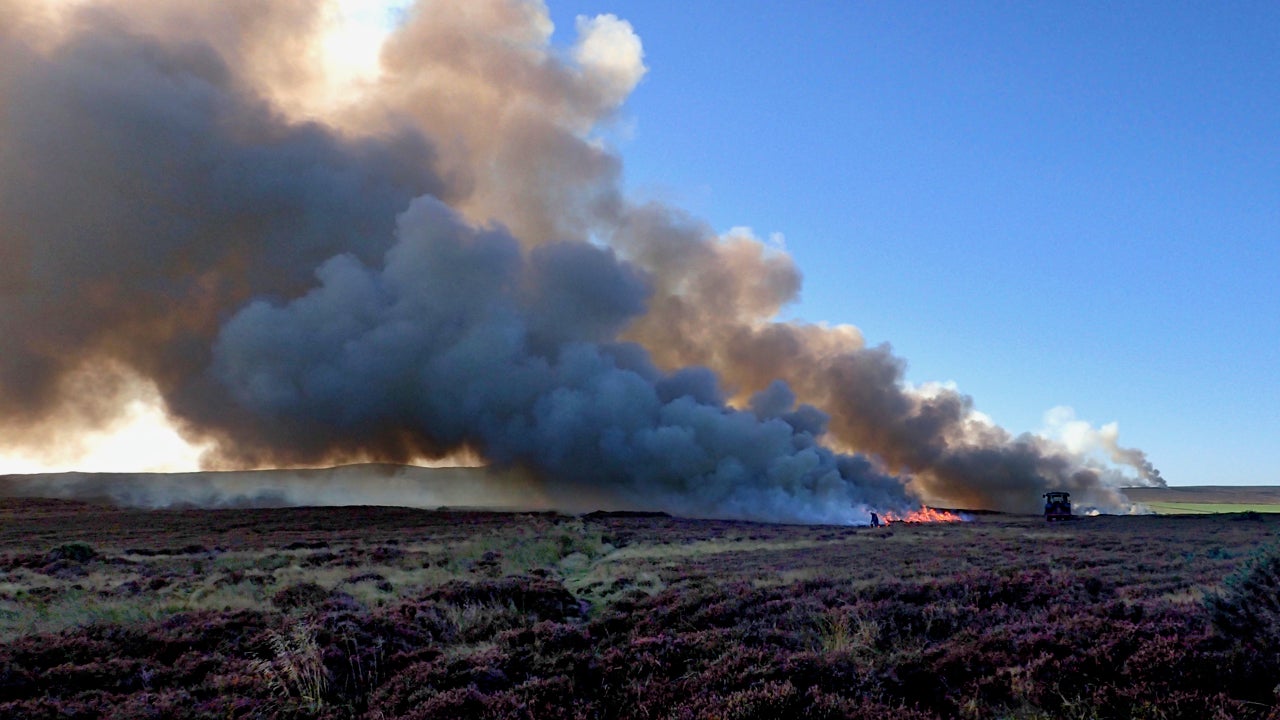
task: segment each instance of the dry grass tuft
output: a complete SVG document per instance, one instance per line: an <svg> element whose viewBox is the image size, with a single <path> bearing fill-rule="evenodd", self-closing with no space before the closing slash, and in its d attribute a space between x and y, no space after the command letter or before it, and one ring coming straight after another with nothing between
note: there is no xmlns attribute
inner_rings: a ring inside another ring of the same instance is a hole
<svg viewBox="0 0 1280 720"><path fill-rule="evenodd" d="M257 659L253 664L254 670L262 674L276 693L283 698L299 700L308 712L317 712L323 708L330 681L313 628L304 623L293 623L285 632L269 630L268 642L272 657Z"/></svg>

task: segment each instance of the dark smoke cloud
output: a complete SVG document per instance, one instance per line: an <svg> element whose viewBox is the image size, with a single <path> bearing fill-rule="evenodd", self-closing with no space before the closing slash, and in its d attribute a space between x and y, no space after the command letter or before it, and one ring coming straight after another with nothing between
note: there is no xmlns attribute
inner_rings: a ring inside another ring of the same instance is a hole
<svg viewBox="0 0 1280 720"><path fill-rule="evenodd" d="M721 237L675 208L630 203L620 190L621 162L591 135L611 119L645 72L639 39L612 15L581 20L573 47L554 49L544 6L524 0L417 3L383 48L382 74L333 108L324 104L317 42L333 8L304 0L156 3L97 2L54 18L35 4L0 0L0 108L0 429L7 445L52 447L80 429L109 426L126 400L157 391L174 423L191 439L212 443L204 463L227 468L367 461L414 461L469 450L500 466L526 467L550 487L579 490L645 508L778 520L858 521L869 507L901 508L921 498L953 506L1032 511L1044 489L1071 489L1083 503L1122 511L1121 483L1163 483L1145 456L1100 433L1099 457L1038 436L1014 436L977 416L970 398L950 389L909 387L902 362L887 346L867 347L856 328L776 322L776 315L800 292L801 274L786 255L742 234Z"/></svg>
<svg viewBox="0 0 1280 720"><path fill-rule="evenodd" d="M395 216L414 196L429 192L448 197L446 186L434 175L431 145L416 132L375 139L348 140L318 124L285 121L236 74L212 45L141 35L116 13L94 9L77 21L88 26L45 51L5 37L0 126L0 242L5 262L0 277L0 334L6 346L0 357L0 421L8 438L48 432L80 419L97 423L129 393L128 383L102 368L126 368L159 384L168 399L180 406L207 400L187 386L207 367L209 342L226 316L254 295L298 293L310 284L314 266L340 251L377 259L388 245ZM76 379L86 372L97 376L90 383Z"/></svg>
<svg viewBox="0 0 1280 720"><path fill-rule="evenodd" d="M672 509L683 513L808 522L848 522L864 519L867 504L900 507L910 504L900 482L873 471L870 462L836 454L818 443L827 417L810 406L797 407L788 389L775 387L755 403L755 413L727 407L713 376L699 371L667 375L656 370L639 347L612 344L612 335L643 310L649 287L641 274L605 249L582 243L545 244L524 255L517 241L501 229L475 230L439 201L423 197L400 217L399 239L377 271L343 255L319 269L320 287L288 304L252 303L226 324L214 348L213 372L241 406L263 420L257 427L232 426L223 446L236 447L249 463L297 451L296 461L337 448L420 454L465 445L500 464L525 464L561 484L607 488L633 506Z"/></svg>
<svg viewBox="0 0 1280 720"><path fill-rule="evenodd" d="M869 454L890 471L911 474L914 491L942 506L1035 512L1044 491L1061 488L1075 493L1083 505L1123 511L1129 504L1117 488L1129 484L1165 484L1143 452L1102 441L1111 461L1133 468L1137 477L1124 475L1046 438L1029 435L1015 436L975 415L972 398L942 387L925 392L908 387L904 379L906 363L886 346L867 347L857 329L771 321L772 317L798 294L799 276L790 259L758 242L739 237L719 238L696 222L659 205L631 209L615 238L625 254L651 270L657 283L650 311L628 331L628 336L652 349L655 361L664 368L701 364L714 369L742 400L782 378L804 400L830 413L830 439L840 448Z"/></svg>
<svg viewBox="0 0 1280 720"><path fill-rule="evenodd" d="M192 507L219 508L356 505L414 507L434 509L439 507L532 510L590 511L601 506L596 498L550 496L540 492L517 473L495 473L483 468L460 467L438 468L368 465L355 465L318 469L169 473L94 473L78 472L20 475L0 475L0 497L35 497L100 502L151 509Z"/></svg>

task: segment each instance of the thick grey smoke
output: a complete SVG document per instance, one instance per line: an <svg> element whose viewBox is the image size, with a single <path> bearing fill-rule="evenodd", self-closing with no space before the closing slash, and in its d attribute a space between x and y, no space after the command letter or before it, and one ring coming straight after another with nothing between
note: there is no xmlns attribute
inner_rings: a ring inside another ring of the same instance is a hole
<svg viewBox="0 0 1280 720"><path fill-rule="evenodd" d="M1103 437L1108 461L1040 436L1014 436L975 415L971 399L953 390L907 387L903 362L886 347L866 347L857 329L776 322L776 314L800 291L800 274L788 257L747 236L720 237L673 207L631 204L619 189L621 162L594 138L646 72L639 40L625 22L608 15L578 21L578 41L566 51L553 47L546 9L534 0L419 1L382 48L381 74L335 106L323 105L317 52L332 8L303 0L162 3L97 2L52 14L37 3L0 0L0 109L0 428L6 445L52 446L75 429L108 425L127 399L154 385L173 420L190 438L213 443L205 463L224 468L376 461L407 462L469 450L500 466L526 468L550 487L601 494L634 507L774 520L857 521L869 507L902 508L922 499L953 506L1028 510L1043 489L1072 489L1085 504L1123 510L1119 484L1163 482L1142 453Z"/></svg>
<svg viewBox="0 0 1280 720"><path fill-rule="evenodd" d="M178 473L98 473L76 472L0 476L0 498L35 497L100 502L151 509L195 507L220 508L312 506L388 506L436 509L441 507L510 510L592 511L608 498L546 495L519 473L498 473L485 468L461 467L433 468L364 464L330 468Z"/></svg>
<svg viewBox="0 0 1280 720"><path fill-rule="evenodd" d="M319 124L288 122L255 93L211 45L143 35L124 17L108 9L88 8L53 48L32 47L23 37L3 36L0 88L0 332L5 351L0 354L0 425L8 441L46 442L64 425L102 422L131 390L116 370L123 368L157 383L175 411L205 404L215 393L194 388L209 362L209 342L228 315L251 298L265 294L294 295L308 287L315 265L341 251L376 260L389 244L396 214L415 196L428 192L448 198L447 187L434 175L431 145L418 133L406 132L375 139L347 139Z"/></svg>
<svg viewBox="0 0 1280 720"><path fill-rule="evenodd" d="M672 509L682 513L809 522L851 522L865 519L867 505L901 507L910 503L900 482L875 472L868 461L836 454L818 443L828 418L810 406L798 406L787 387L778 384L756 398L751 412L726 406L714 375L696 368L665 374L653 368L643 348L612 342L617 332L642 311L649 288L643 276L608 250L584 243L548 243L525 254L516 240L500 228L475 230L439 201L424 196L401 215L397 241L380 269L369 268L351 256L339 256L320 267L320 287L287 304L253 303L227 322L214 347L213 375L261 424L229 427L223 445L237 447L248 462L280 458L301 437L298 460L339 447L355 452L373 447L421 453L467 445L498 464L526 464L561 485L608 488L633 507Z"/></svg>
<svg viewBox="0 0 1280 720"><path fill-rule="evenodd" d="M1035 512L1044 490L1066 489L1083 505L1116 511L1129 508L1119 486L1165 484L1141 450L1118 447L1113 434L1094 432L1112 462L1133 469L1131 476L1089 458L1083 450L1031 434L1015 436L975 415L972 399L952 389L914 390L904 383L905 362L885 346L867 347L856 328L773 322L771 318L798 293L800 276L788 258L755 241L738 237L716 238L708 229L668 208L652 206L631 209L615 239L621 251L651 270L657 284L649 312L630 328L627 335L652 349L655 362L664 367L703 365L714 369L741 399L784 379L802 399L830 413L830 438L838 448L870 454L888 470L911 475L912 491L940 506Z"/></svg>

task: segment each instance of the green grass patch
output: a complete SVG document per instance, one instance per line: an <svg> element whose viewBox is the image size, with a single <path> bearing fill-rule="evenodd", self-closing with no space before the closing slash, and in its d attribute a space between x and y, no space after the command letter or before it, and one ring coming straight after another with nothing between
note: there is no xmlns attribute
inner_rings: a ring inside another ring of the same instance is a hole
<svg viewBox="0 0 1280 720"><path fill-rule="evenodd" d="M1158 514L1211 514L1248 512L1267 513L1280 513L1280 504L1213 503L1154 502L1143 503Z"/></svg>

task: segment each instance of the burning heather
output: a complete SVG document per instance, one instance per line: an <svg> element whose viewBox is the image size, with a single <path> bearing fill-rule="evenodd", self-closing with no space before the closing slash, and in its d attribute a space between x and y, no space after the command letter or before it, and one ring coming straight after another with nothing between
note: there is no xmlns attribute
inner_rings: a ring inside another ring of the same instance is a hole
<svg viewBox="0 0 1280 720"><path fill-rule="evenodd" d="M936 509L925 506L902 513L886 512L881 518L886 524L899 523L923 523L946 522L963 522L968 519L961 514L950 511Z"/></svg>
<svg viewBox="0 0 1280 720"><path fill-rule="evenodd" d="M857 328L779 322L776 314L800 291L800 273L787 255L741 232L720 236L676 208L631 202L620 190L621 161L595 139L646 72L641 42L627 22L610 15L579 19L575 44L556 48L542 3L511 0L416 4L384 42L375 69L353 81L322 60L334 13L320 2L91 2L71 4L0 0L0 289L0 430L6 446L62 452L67 436L110 427L137 398L154 397L184 437L208 447L203 464L218 469L313 466L351 462L414 463L466 453L511 470L547 496L599 498L602 505L761 520L860 523L876 508L898 521L950 519L920 504L1033 512L1044 489L1066 489L1083 503L1106 510L1127 509L1120 485L1164 483L1141 451L1119 446L1114 429L1072 426L1072 443L1009 433L975 414L971 399L951 389L916 389L904 383L904 363L885 346L867 347Z"/></svg>

